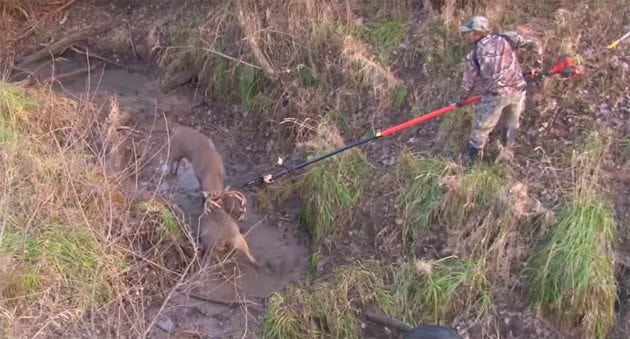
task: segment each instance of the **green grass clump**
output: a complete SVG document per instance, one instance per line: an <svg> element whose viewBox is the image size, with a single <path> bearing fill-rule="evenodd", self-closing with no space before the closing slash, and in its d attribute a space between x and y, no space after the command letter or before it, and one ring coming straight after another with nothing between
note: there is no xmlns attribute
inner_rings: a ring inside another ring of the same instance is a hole
<svg viewBox="0 0 630 339"><path fill-rule="evenodd" d="M471 215L477 212L482 212L487 211L490 206L501 201L498 198L502 188L509 183L508 178L502 167L493 165L487 166L483 165L474 167L469 171L460 176L452 177L452 180L447 182L448 188L448 193L446 194L439 207L441 223L453 227L459 227L471 219Z"/></svg>
<svg viewBox="0 0 630 339"><path fill-rule="evenodd" d="M614 216L609 204L592 195L572 201L561 207L558 213L558 220L545 243L532 258L528 268L528 291L530 303L557 317L568 326L581 322L587 332L598 338L605 338L615 318L614 307L617 289L614 273L613 256L611 246L616 236Z"/></svg>
<svg viewBox="0 0 630 339"><path fill-rule="evenodd" d="M439 260L431 261L418 260L414 263L406 263L398 271L394 280L395 300L395 313L397 317L409 323L418 323L420 318L433 323L443 323L455 316L461 314L476 314L478 318L487 311L492 303L492 296L489 282L485 275L486 268L483 261L463 260L452 257L448 257Z"/></svg>
<svg viewBox="0 0 630 339"><path fill-rule="evenodd" d="M124 271L127 267L126 259L122 253L113 251L106 246L98 244L98 240L90 232L90 228L85 225L78 224L72 225L66 225L52 222L47 230L38 236L38 242L42 255L39 259L40 263L48 263L50 269L58 273L63 277L65 287L72 290L69 301L70 305L86 308L91 308L100 306L112 299L116 294L114 283L116 283L115 274Z"/></svg>
<svg viewBox="0 0 630 339"><path fill-rule="evenodd" d="M248 108L252 108L254 103L254 99L260 91L260 83L261 81L260 76L257 71L252 68L248 66L239 66L237 69L238 91L242 103Z"/></svg>
<svg viewBox="0 0 630 339"><path fill-rule="evenodd" d="M302 320L295 310L290 307L295 300L303 300L305 292L293 285L289 285L283 293L275 293L270 296L268 301L262 329L262 338L304 338L306 334L304 330Z"/></svg>
<svg viewBox="0 0 630 339"><path fill-rule="evenodd" d="M269 299L269 303L262 326L262 338L301 338L322 337L345 338L360 338L361 332L359 322L355 315L355 310L369 303L376 303L380 308L387 309L393 307L393 298L387 290L381 277L384 269L376 263L362 263L355 266L345 267L336 271L333 278L329 281L319 282L310 288L306 287L289 286L285 291L274 293Z"/></svg>
<svg viewBox="0 0 630 339"><path fill-rule="evenodd" d="M392 101L393 99L393 105L396 107L401 107L404 103L407 97L408 93L408 89L405 85L400 85L395 88L393 94Z"/></svg>
<svg viewBox="0 0 630 339"><path fill-rule="evenodd" d="M617 287L614 272L614 258L613 247L618 239L613 207L599 192L599 165L608 145L598 132L593 132L586 140L583 151L574 155L572 167L575 171L575 189L569 201L561 205L558 211L557 221L543 243L528 264L526 271L528 279L528 292L530 304L555 317L569 328L580 322L586 334L596 338L605 338L615 319L615 302L617 298Z"/></svg>
<svg viewBox="0 0 630 339"><path fill-rule="evenodd" d="M364 154L359 150L353 149L334 156L314 165L311 170L303 175L296 190L300 192L304 198L304 207L300 217L301 222L307 226L315 242L318 243L327 237L335 234L344 221L348 220L352 208L358 201L369 181L371 176L371 168ZM336 127L332 124L325 121L318 127L316 138L307 145L311 154L318 155L329 151L344 144Z"/></svg>
<svg viewBox="0 0 630 339"><path fill-rule="evenodd" d="M620 140L619 145L621 149L622 156L626 161L629 160L630 160L630 137L625 137Z"/></svg>
<svg viewBox="0 0 630 339"><path fill-rule="evenodd" d="M381 20L368 25L369 39L376 49L382 62L385 64L389 64L392 51L396 47L400 40L404 35L406 28L404 19L396 19L392 18L392 19Z"/></svg>
<svg viewBox="0 0 630 339"><path fill-rule="evenodd" d="M446 192L439 203L433 204L437 222L448 230L449 237L446 246L458 256L468 259L485 261L488 269L488 276L493 282L500 283L511 277L518 262L523 259L531 245L533 231L537 226L533 221L539 215L527 194L527 186L514 180L507 170L499 165L489 165L479 164L460 173L442 178Z"/></svg>
<svg viewBox="0 0 630 339"><path fill-rule="evenodd" d="M317 84L317 79L314 74L311 68L304 66L300 67L298 67L298 73L300 81L300 84L304 87L309 87L313 86Z"/></svg>
<svg viewBox="0 0 630 339"><path fill-rule="evenodd" d="M22 121L26 120L29 111L38 105L36 101L28 96L18 88L6 82L0 81L0 117L4 123L15 122L15 119Z"/></svg>
<svg viewBox="0 0 630 339"><path fill-rule="evenodd" d="M160 199L154 199L156 198L140 202L135 206L139 212L145 213L144 217L146 218L150 215L155 215L156 219L157 219L158 229L155 230L160 238L169 237L182 241L186 240L186 236L183 232L180 226L179 220L169 205Z"/></svg>
<svg viewBox="0 0 630 339"><path fill-rule="evenodd" d="M403 228L403 245L425 235L433 224L433 220L435 211L434 205L442 199L445 192L442 186L442 178L449 173L450 167L448 163L436 157L418 157L408 151L401 153L398 164L398 171L402 179L401 187L401 191L398 197L399 204L402 206Z"/></svg>

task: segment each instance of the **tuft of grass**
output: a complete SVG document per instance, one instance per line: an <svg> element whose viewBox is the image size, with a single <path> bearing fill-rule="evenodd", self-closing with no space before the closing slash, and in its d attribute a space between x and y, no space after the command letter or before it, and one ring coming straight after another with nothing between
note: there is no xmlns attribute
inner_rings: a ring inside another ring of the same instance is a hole
<svg viewBox="0 0 630 339"><path fill-rule="evenodd" d="M153 198L149 200L137 203L136 208L138 212L145 213L144 217L147 218L154 214L158 222L159 228L156 230L160 238L169 237L182 241L186 240L186 235L183 233L177 216L170 206L160 199L156 198Z"/></svg>
<svg viewBox="0 0 630 339"><path fill-rule="evenodd" d="M462 176L454 176L447 178L445 183L448 187L448 192L439 206L441 223L453 227L459 227L465 223L473 213L486 211L491 205L501 201L498 199L502 188L509 182L505 172L502 167L493 165L485 166L476 166Z"/></svg>
<svg viewBox="0 0 630 339"><path fill-rule="evenodd" d="M443 323L455 316L461 314L475 314L478 318L488 311L492 302L492 296L489 282L485 275L486 268L484 261L462 260L452 257L447 257L438 260L430 261L418 260L404 264L398 271L394 279L395 299L395 313L397 317L409 323L418 323L420 318L433 323Z"/></svg>
<svg viewBox="0 0 630 339"><path fill-rule="evenodd" d="M368 25L369 39L376 49L382 62L385 64L389 64L392 51L396 47L406 31L405 21L401 18L389 18L391 19L381 20Z"/></svg>
<svg viewBox="0 0 630 339"><path fill-rule="evenodd" d="M400 154L397 170L402 179L401 186L402 188L398 198L399 203L402 207L403 228L402 232L403 238L403 247L408 242L412 242L419 237L426 235L430 228L434 223L434 217L435 210L434 205L442 199L445 192L442 187L442 177L447 176L452 168L448 163L438 158L430 156L424 157L416 156L409 151L405 151Z"/></svg>
<svg viewBox="0 0 630 339"><path fill-rule="evenodd" d="M256 96L260 91L260 81L261 83L260 75L255 70L250 67L246 66L239 66L237 69L238 91L242 103L248 108L252 108L254 104L254 100Z"/></svg>
<svg viewBox="0 0 630 339"><path fill-rule="evenodd" d="M309 275L313 278L315 278L317 274L318 270L318 268L321 258L321 251L322 250L318 249L311 254L310 259Z"/></svg>
<svg viewBox="0 0 630 339"><path fill-rule="evenodd" d="M89 309L100 306L109 301L115 296L116 292L112 283L116 282L114 275L127 269L126 257L120 252L112 251L98 241L90 232L89 228L84 225L67 225L53 222L39 237L38 242L42 255L39 262L46 263L65 280L65 287L73 291L68 302L71 306Z"/></svg>
<svg viewBox="0 0 630 339"><path fill-rule="evenodd" d="M562 206L558 212L558 220L548 238L531 260L528 266L528 292L530 304L540 308L547 313L555 316L567 326L571 327L579 322L590 335L599 338L605 338L615 318L615 305L617 289L614 273L613 256L611 246L616 236L616 228L613 213L609 205L596 196L584 196Z"/></svg>
<svg viewBox="0 0 630 339"><path fill-rule="evenodd" d="M304 87L309 87L313 86L317 84L317 80L311 68L304 66L305 67L300 67L299 66L298 71L300 82L300 84Z"/></svg>
<svg viewBox="0 0 630 339"><path fill-rule="evenodd" d="M299 186L297 178L287 178L283 180L280 180L271 185L266 185L256 193L256 200L260 209L269 213L273 212L275 204L280 203L284 201L295 193Z"/></svg>
<svg viewBox="0 0 630 339"><path fill-rule="evenodd" d="M0 117L3 123L7 123L14 124L18 122L22 122L27 120L30 110L36 108L38 104L34 99L26 95L26 93L18 88L4 81L0 81Z"/></svg>
<svg viewBox="0 0 630 339"><path fill-rule="evenodd" d="M573 167L576 171L575 178L576 186L570 200L560 206L557 221L545 240L528 264L527 271L529 304L555 317L564 325L572 327L579 323L587 335L596 338L606 338L615 318L615 304L617 297L617 287L614 272L614 258L613 247L617 240L617 231L613 208L609 202L599 192L599 166L608 144L599 133L593 132L586 140L583 151L573 156Z"/></svg>
<svg viewBox="0 0 630 339"><path fill-rule="evenodd" d="M439 203L433 204L433 212L439 224L447 228L449 236L446 246L458 256L468 259L485 261L489 278L498 283L510 278L516 264L528 253L536 225L535 219L540 213L531 202L527 192L527 186L514 180L507 170L501 166L493 165L477 165L461 174L457 173L441 178L446 191Z"/></svg>
<svg viewBox="0 0 630 339"><path fill-rule="evenodd" d="M317 337L360 338L360 326L355 314L355 309L362 307L369 303L376 303L379 307L386 309L393 306L393 298L387 290L384 282L381 277L384 271L381 265L371 262L365 262L335 270L332 280L317 283L311 288L305 287L289 286L282 292L274 293L269 299L269 304L262 324L262 338L298 338Z"/></svg>
<svg viewBox="0 0 630 339"><path fill-rule="evenodd" d="M300 326L304 326L298 314L290 306L293 300L304 298L303 292L293 285L288 285L283 294L276 292L270 296L267 305L262 328L262 338L284 338L293 339L304 338L305 332Z"/></svg>
<svg viewBox="0 0 630 339"><path fill-rule="evenodd" d="M263 210L271 210L274 204L284 200L298 192L303 200L303 208L299 216L300 222L309 232L318 246L327 237L336 235L339 227L349 220L353 207L357 204L372 176L371 166L368 162L366 157L359 149L351 149L315 164L311 165L310 169L291 180L286 180L267 186L257 194L257 200ZM344 115L332 110L318 127L310 127L315 133L311 140L303 144L310 157L317 156L331 151L336 148L344 145L336 125L345 121Z"/></svg>
<svg viewBox="0 0 630 339"><path fill-rule="evenodd" d="M395 107L401 107L404 103L407 97L408 93L408 88L403 85L402 85L395 87L392 100Z"/></svg>
<svg viewBox="0 0 630 339"><path fill-rule="evenodd" d="M619 147L620 145L622 155L626 161L627 160L630 159L630 137L624 137L626 138L622 138L619 142Z"/></svg>
<svg viewBox="0 0 630 339"><path fill-rule="evenodd" d="M371 168L365 156L360 150L352 149L325 160L321 163L313 166L309 171L304 174L296 189L300 191L304 197L304 207L300 217L301 222L307 226L315 242L319 243L327 237L335 235L340 225L347 221L353 207L358 201L369 181L371 176ZM318 126L315 138L310 142L306 144L309 153L318 155L330 151L334 148L342 146L343 142L336 127L328 121L324 121Z"/></svg>

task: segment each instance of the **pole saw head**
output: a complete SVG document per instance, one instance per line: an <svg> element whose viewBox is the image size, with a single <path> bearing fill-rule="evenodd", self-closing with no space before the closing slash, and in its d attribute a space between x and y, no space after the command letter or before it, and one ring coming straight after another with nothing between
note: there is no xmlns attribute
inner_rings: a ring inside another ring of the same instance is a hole
<svg viewBox="0 0 630 339"><path fill-rule="evenodd" d="M584 69L582 63L582 59L579 55L573 56L565 55L558 60L551 68L545 71L541 72L530 72L525 76L531 79L545 77L557 74L563 79L567 79L575 75L580 75L584 74Z"/></svg>
<svg viewBox="0 0 630 339"><path fill-rule="evenodd" d="M567 55L560 58L552 68L547 71L548 75L559 74L561 78L565 79L571 77L575 75L579 75L584 74L584 70L582 66L582 59L579 55L573 56L569 56Z"/></svg>

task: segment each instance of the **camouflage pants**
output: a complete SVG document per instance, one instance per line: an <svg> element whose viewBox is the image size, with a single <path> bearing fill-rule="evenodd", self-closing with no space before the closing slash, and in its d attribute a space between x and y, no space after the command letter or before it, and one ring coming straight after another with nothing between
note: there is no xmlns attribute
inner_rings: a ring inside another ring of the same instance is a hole
<svg viewBox="0 0 630 339"><path fill-rule="evenodd" d="M488 141L489 135L503 116L507 133L515 134L518 129L520 116L525 106L526 91L517 91L504 95L484 95L474 116L472 130L469 144L478 149L482 149Z"/></svg>

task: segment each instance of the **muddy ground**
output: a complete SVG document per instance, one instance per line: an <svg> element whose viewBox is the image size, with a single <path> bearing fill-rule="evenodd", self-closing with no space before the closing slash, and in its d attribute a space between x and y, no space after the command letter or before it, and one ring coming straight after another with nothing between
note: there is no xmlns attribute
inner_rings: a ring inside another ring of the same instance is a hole
<svg viewBox="0 0 630 339"><path fill-rule="evenodd" d="M22 40L14 47L20 56L37 49L37 42L62 36L65 32L92 27L94 18L112 23L115 28L103 36L92 36L84 44L93 52L126 66L131 66L132 71L105 62L90 60L96 68L90 74L71 78L54 86L63 95L99 97L119 96L121 111L130 118L126 125L135 132L135 139L145 158L152 158L141 171L137 183L144 189L157 191L177 204L193 227L200 212L201 195L197 181L188 163L184 162L176 179L165 178L165 153L159 148L165 144L165 134L154 131L163 125L164 118L196 128L211 138L224 158L227 173L226 184L235 186L269 169L275 161L269 151L269 140L257 139L243 131L249 129L246 110L237 106L219 107L199 96L194 81L169 91L163 91L166 82L153 67L148 53L142 46L149 29L180 12L186 6L199 6L202 1L188 1L183 6L170 1L93 1L79 2L51 24L51 32ZM188 289L175 291L168 301L158 300L146 307L149 321L163 308L150 335L155 338L166 338L168 330L202 334L207 338L254 338L256 329L262 320L265 297L290 283L305 278L309 267L309 239L299 230L297 219L300 207L300 200L291 200L274 213L266 215L256 208L253 192L243 191L248 199L247 218L240 224L254 256L270 263L273 269L254 270L243 255L235 254L234 260L220 267L207 268L195 273L194 280ZM396 161L396 152L402 145L417 151L432 151L437 121L425 125L363 148L377 171L377 179L366 194L374 202L362 210L340 241L328 249L345 255L325 259L319 264L317 273L322 274L354 258L372 258L396 260L401 256L394 239L386 236L397 224L398 206L392 203L395 191L383 175ZM534 111L533 118L525 123L519 142L524 145L517 170L529 184L531 190L551 207L556 201L556 196L546 197L548 183L537 181L541 169L532 165L528 150L539 146L543 149L553 150L571 140L569 121L562 117L550 122L551 117L538 117ZM501 333L495 336L506 338L570 337L518 306L518 287L514 297L506 296L497 303L497 316L481 320L487 323L500 323ZM630 224L627 171L629 165L610 162L607 167L611 191L614 195L620 233L628 231L624 225ZM630 330L628 250L621 246L620 260L628 263L619 270L620 283L619 320L612 338L626 338ZM28 66L46 74L53 68L57 74L86 67L86 57L70 51L54 62ZM428 257L441 257L443 248L443 234L436 234L417 245L416 254ZM459 318L452 324L470 338L480 338L479 325ZM394 111L386 114L381 127L401 121L406 112ZM369 326L370 337L392 337L377 327ZM533 125L549 121L554 128L542 132ZM189 294L202 294L216 301L210 302L194 298Z"/></svg>

